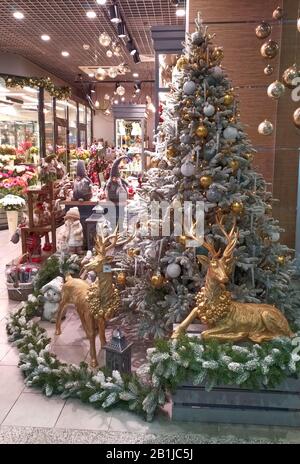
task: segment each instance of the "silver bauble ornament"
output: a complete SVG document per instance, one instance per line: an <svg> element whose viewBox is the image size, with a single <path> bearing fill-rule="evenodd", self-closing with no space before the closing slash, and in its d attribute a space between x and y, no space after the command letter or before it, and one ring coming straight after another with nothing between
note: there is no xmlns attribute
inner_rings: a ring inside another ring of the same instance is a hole
<svg viewBox="0 0 300 464"><path fill-rule="evenodd" d="M228 126L223 132L223 135L226 140L236 140L236 139L238 136L238 132L237 128L236 128L232 126Z"/></svg>
<svg viewBox="0 0 300 464"><path fill-rule="evenodd" d="M117 77L118 73L118 70L114 67L110 67L112 68L109 68L107 72L109 77L115 79L113 78Z"/></svg>
<svg viewBox="0 0 300 464"><path fill-rule="evenodd" d="M157 255L156 248L154 246L150 246L146 248L145 253L144 253L146 258L150 259L154 259Z"/></svg>
<svg viewBox="0 0 300 464"><path fill-rule="evenodd" d="M124 95L126 91L124 87L121 85L117 87L116 92L119 96L123 96Z"/></svg>
<svg viewBox="0 0 300 464"><path fill-rule="evenodd" d="M111 50L107 50L106 52L106 56L109 58L111 58L113 56L113 52Z"/></svg>
<svg viewBox="0 0 300 464"><path fill-rule="evenodd" d="M101 34L99 38L99 41L102 46L107 47L110 45L111 41L111 37L105 32Z"/></svg>
<svg viewBox="0 0 300 464"><path fill-rule="evenodd" d="M194 81L186 81L183 86L183 90L184 94L188 95L192 95L194 92L196 88L196 85Z"/></svg>
<svg viewBox="0 0 300 464"><path fill-rule="evenodd" d="M192 138L191 137L189 134L182 134L180 137L180 142L184 144L188 144L191 143Z"/></svg>
<svg viewBox="0 0 300 464"><path fill-rule="evenodd" d="M283 82L286 87L291 88L291 89L296 87L296 86L300 83L295 81L293 84L293 80L298 77L300 77L300 73L297 69L297 68L296 64L293 64L293 65L285 70L282 77Z"/></svg>
<svg viewBox="0 0 300 464"><path fill-rule="evenodd" d="M280 233L278 232L272 232L270 236L271 237L269 237L272 242L278 242L280 238Z"/></svg>
<svg viewBox="0 0 300 464"><path fill-rule="evenodd" d="M274 69L269 63L264 69L264 74L269 76L270 75L273 73Z"/></svg>
<svg viewBox="0 0 300 464"><path fill-rule="evenodd" d="M211 70L211 74L214 79L221 79L223 76L223 69L219 66L214 66Z"/></svg>
<svg viewBox="0 0 300 464"><path fill-rule="evenodd" d="M280 82L276 80L276 81L270 84L267 89L267 95L271 98L278 99L284 94L285 90L285 89L284 85Z"/></svg>
<svg viewBox="0 0 300 464"><path fill-rule="evenodd" d="M181 172L183 176L188 177L193 176L195 172L195 168L194 164L188 161L186 161L181 167Z"/></svg>
<svg viewBox="0 0 300 464"><path fill-rule="evenodd" d="M255 31L256 37L260 39L264 39L268 37L271 34L272 28L269 24L263 21L256 27Z"/></svg>
<svg viewBox="0 0 300 464"><path fill-rule="evenodd" d="M197 32L192 33L191 36L191 40L193 44L198 45L198 46L202 44L205 40L201 33L196 31Z"/></svg>
<svg viewBox="0 0 300 464"><path fill-rule="evenodd" d="M212 186L207 190L206 195L206 197L209 202L213 203L217 203L221 200L222 196L222 193L216 187Z"/></svg>
<svg viewBox="0 0 300 464"><path fill-rule="evenodd" d="M205 116L210 117L213 115L214 115L215 111L215 107L214 106L210 104L206 104L203 109L203 112Z"/></svg>
<svg viewBox="0 0 300 464"><path fill-rule="evenodd" d="M169 278L175 279L175 278L179 277L181 273L181 269L180 265L179 265L175 263L171 263L173 264L169 264L166 269L166 276Z"/></svg>
<svg viewBox="0 0 300 464"><path fill-rule="evenodd" d="M266 120L265 120L259 124L258 129L259 134L267 136L272 134L274 129L273 125L270 121Z"/></svg>

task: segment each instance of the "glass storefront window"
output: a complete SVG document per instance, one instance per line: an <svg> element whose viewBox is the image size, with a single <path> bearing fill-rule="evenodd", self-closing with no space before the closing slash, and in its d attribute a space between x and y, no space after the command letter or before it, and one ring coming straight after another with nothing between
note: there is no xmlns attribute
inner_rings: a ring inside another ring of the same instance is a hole
<svg viewBox="0 0 300 464"><path fill-rule="evenodd" d="M81 104L79 104L79 123L86 124L86 106Z"/></svg>
<svg viewBox="0 0 300 464"><path fill-rule="evenodd" d="M57 100L56 103L56 117L61 119L66 120L67 118L67 106L68 106L66 101L61 101Z"/></svg>
<svg viewBox="0 0 300 464"><path fill-rule="evenodd" d="M86 130L84 129L80 129L80 144L82 148L85 148L86 146Z"/></svg>
<svg viewBox="0 0 300 464"><path fill-rule="evenodd" d="M89 108L87 108L87 144L88 148L92 143L92 139L91 137L92 131L92 116L91 109Z"/></svg>
<svg viewBox="0 0 300 464"><path fill-rule="evenodd" d="M53 99L50 94L46 91L45 90L44 97L44 104L45 126L45 137L46 153L53 153L54 151L54 126L53 103Z"/></svg>
<svg viewBox="0 0 300 464"><path fill-rule="evenodd" d="M76 149L77 147L77 106L76 102L70 100L68 103L69 115L69 146L70 150Z"/></svg>
<svg viewBox="0 0 300 464"><path fill-rule="evenodd" d="M35 89L24 87L23 89L17 88L6 88L3 84L0 88L0 145L10 145L18 149L19 156L27 162L36 162L37 154L39 150L39 128L38 119L39 91Z"/></svg>

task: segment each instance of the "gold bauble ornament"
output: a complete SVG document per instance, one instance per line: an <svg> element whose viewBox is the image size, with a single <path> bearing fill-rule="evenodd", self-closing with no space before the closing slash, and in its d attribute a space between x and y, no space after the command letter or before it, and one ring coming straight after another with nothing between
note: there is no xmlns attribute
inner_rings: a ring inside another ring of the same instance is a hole
<svg viewBox="0 0 300 464"><path fill-rule="evenodd" d="M129 257L133 257L136 256L140 254L140 250L139 249L130 248L127 250L127 254Z"/></svg>
<svg viewBox="0 0 300 464"><path fill-rule="evenodd" d="M176 66L178 70L182 70L186 68L185 67L189 64L189 61L187 57L183 56L181 56L177 61Z"/></svg>
<svg viewBox="0 0 300 464"><path fill-rule="evenodd" d="M283 9L279 6L273 11L272 15L274 19L278 20L282 19L283 15Z"/></svg>
<svg viewBox="0 0 300 464"><path fill-rule="evenodd" d="M182 235L177 238L177 242L183 245L184 246L186 246L186 242L187 238L185 235Z"/></svg>
<svg viewBox="0 0 300 464"><path fill-rule="evenodd" d="M161 159L156 158L152 158L150 162L151 167L155 168L158 167L160 160Z"/></svg>
<svg viewBox="0 0 300 464"><path fill-rule="evenodd" d="M117 283L120 285L125 285L126 283L126 273L124 272L120 272L119 274L118 272L117 279Z"/></svg>
<svg viewBox="0 0 300 464"><path fill-rule="evenodd" d="M234 173L239 169L240 165L238 160L236 160L234 159L230 161L229 164L230 167Z"/></svg>
<svg viewBox="0 0 300 464"><path fill-rule="evenodd" d="M211 59L214 61L220 62L224 57L224 52L222 47L214 47L214 48L211 53Z"/></svg>
<svg viewBox="0 0 300 464"><path fill-rule="evenodd" d="M172 158L177 156L177 152L175 147L173 146L169 147L167 149L167 156L168 158Z"/></svg>
<svg viewBox="0 0 300 464"><path fill-rule="evenodd" d="M208 129L202 124L200 124L196 129L195 133L196 133L197 136L201 138L205 138L208 134Z"/></svg>
<svg viewBox="0 0 300 464"><path fill-rule="evenodd" d="M186 101L185 99L184 105L185 103L186 107L191 107L192 105L192 100L191 99L187 99Z"/></svg>
<svg viewBox="0 0 300 464"><path fill-rule="evenodd" d="M228 106L232 104L234 100L234 96L231 94L225 94L224 99L224 105Z"/></svg>
<svg viewBox="0 0 300 464"><path fill-rule="evenodd" d="M277 80L276 80L268 86L267 91L267 95L271 98L277 99L281 97L284 93L285 91L285 87L282 83Z"/></svg>
<svg viewBox="0 0 300 464"><path fill-rule="evenodd" d="M206 175L200 177L200 185L203 189L207 189L212 184L213 180L212 176Z"/></svg>
<svg viewBox="0 0 300 464"><path fill-rule="evenodd" d="M152 287L157 288L159 288L163 286L165 282L165 279L163 275L159 274L156 274L151 277L151 283Z"/></svg>
<svg viewBox="0 0 300 464"><path fill-rule="evenodd" d="M293 114L293 121L296 127L299 128L300 128L300 107L296 109Z"/></svg>
<svg viewBox="0 0 300 464"><path fill-rule="evenodd" d="M272 209L273 211L272 205L267 205L265 208L265 214L269 216L272 216Z"/></svg>
<svg viewBox="0 0 300 464"><path fill-rule="evenodd" d="M294 83L293 85L293 80L298 77L300 76L300 72L297 69L297 68L296 64L293 64L293 65L285 70L282 76L283 83L286 87L291 88L291 89L296 87L298 83Z"/></svg>
<svg viewBox="0 0 300 464"><path fill-rule="evenodd" d="M237 215L242 213L244 209L244 206L242 202L236 201L231 204L231 210L234 214L238 214Z"/></svg>
<svg viewBox="0 0 300 464"><path fill-rule="evenodd" d="M256 37L260 39L264 39L268 37L271 34L272 28L269 24L263 21L256 27L255 31Z"/></svg>
<svg viewBox="0 0 300 464"><path fill-rule="evenodd" d="M277 262L281 265L283 265L285 262L285 256L283 255L279 255L277 258Z"/></svg>
<svg viewBox="0 0 300 464"><path fill-rule="evenodd" d="M249 162L252 162L254 158L254 157L253 153L247 153L243 155Z"/></svg>
<svg viewBox="0 0 300 464"><path fill-rule="evenodd" d="M279 48L278 43L272 40L268 40L270 41L264 43L261 48L261 54L264 58L269 59L273 59L277 54L279 50Z"/></svg>

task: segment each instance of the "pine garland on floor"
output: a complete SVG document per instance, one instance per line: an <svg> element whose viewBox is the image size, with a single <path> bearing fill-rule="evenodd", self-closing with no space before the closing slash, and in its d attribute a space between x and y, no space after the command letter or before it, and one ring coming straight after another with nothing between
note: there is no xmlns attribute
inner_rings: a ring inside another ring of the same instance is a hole
<svg viewBox="0 0 300 464"><path fill-rule="evenodd" d="M38 309L38 299L32 294L26 303L11 316L7 326L8 338L19 348L20 358L19 366L25 377L26 386L40 388L46 396L57 394L64 398L77 398L98 408L107 409L115 405L125 404L129 410L145 415L150 421L159 407L165 404L168 393L174 391L181 382L191 380L194 385L205 384L207 390L211 390L217 384L235 384L251 388L271 388L279 384L288 377L298 377L300 373L300 357L297 353L299 347L291 339L283 338L259 345L248 344L244 346L201 342L199 338L185 336L176 340L161 340L155 343L157 347L147 350L148 363L140 368L135 375L121 375L117 370L107 374L104 370L92 370L85 362L78 365L61 363L50 350L50 340L45 330L39 326L37 317Z"/></svg>

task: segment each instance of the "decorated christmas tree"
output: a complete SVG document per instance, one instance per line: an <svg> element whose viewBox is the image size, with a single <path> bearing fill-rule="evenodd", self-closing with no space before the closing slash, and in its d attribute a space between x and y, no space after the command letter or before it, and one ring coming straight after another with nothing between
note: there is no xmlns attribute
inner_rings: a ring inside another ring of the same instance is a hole
<svg viewBox="0 0 300 464"><path fill-rule="evenodd" d="M170 202L171 216L185 200L192 202L194 216L196 203L203 201L205 205L205 239L223 250L227 242L216 221L216 216L222 214L225 218L224 223L228 230L235 219L238 227L238 241L235 252L235 263L229 288L233 299L255 303L263 302L274 305L282 311L293 325L299 322L297 295L291 284L293 271L292 252L287 246L280 244L280 227L277 220L272 217L272 197L262 176L251 167L256 153L240 122L235 92L221 64L224 55L223 48L213 45L212 39L199 15L196 21L196 31L187 35L184 53L178 60L173 75L172 84L158 130L155 158L151 164L156 166L149 170L146 181L140 193L148 209L154 200ZM204 254L206 249L187 248L187 235L159 237L164 219L162 215L158 229L158 237L142 237L138 243L139 254L135 254L135 277L132 287L128 288L130 307L138 312L141 322L142 333L158 337L170 331L173 323L179 322L189 313L195 302L195 295L202 285L206 270L197 263L197 254Z"/></svg>

